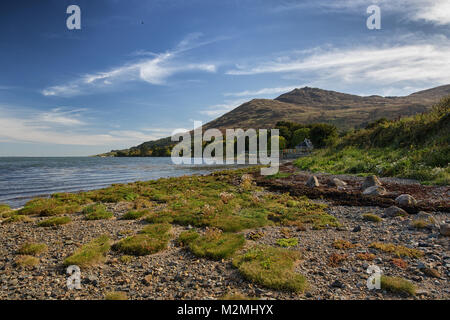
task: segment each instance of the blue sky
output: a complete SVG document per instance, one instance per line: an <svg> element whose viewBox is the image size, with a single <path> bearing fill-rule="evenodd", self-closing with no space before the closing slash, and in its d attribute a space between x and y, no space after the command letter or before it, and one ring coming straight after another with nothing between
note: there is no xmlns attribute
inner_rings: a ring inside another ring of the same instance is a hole
<svg viewBox="0 0 450 320"><path fill-rule="evenodd" d="M446 0L351 0L272 1L264 0L184 0L157 0L23 1L2 1L0 5L0 156L56 156L89 155L127 147L169 135L176 128L192 129L194 119L206 122L253 98L273 98L296 87L309 86L363 95L406 95L419 90L450 83L450 1ZM66 26L66 7L76 3L81 9L81 30L68 30ZM367 6L377 4L381 9L381 30L370 30L366 28Z"/></svg>

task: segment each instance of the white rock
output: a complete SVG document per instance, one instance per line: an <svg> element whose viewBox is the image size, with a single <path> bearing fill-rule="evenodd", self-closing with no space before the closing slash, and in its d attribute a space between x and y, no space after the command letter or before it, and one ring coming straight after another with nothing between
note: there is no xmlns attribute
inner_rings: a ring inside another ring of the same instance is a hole
<svg viewBox="0 0 450 320"><path fill-rule="evenodd" d="M363 193L365 195L382 195L386 194L386 189L381 186L377 185L376 185L369 187L364 190Z"/></svg>
<svg viewBox="0 0 450 320"><path fill-rule="evenodd" d="M407 212L404 210L396 206L392 206L385 209L384 213L387 217L391 217L402 216L407 215Z"/></svg>
<svg viewBox="0 0 450 320"><path fill-rule="evenodd" d="M316 176L311 176L306 183L306 187L307 186L312 188L320 186L319 185L319 184L318 180Z"/></svg>
<svg viewBox="0 0 450 320"><path fill-rule="evenodd" d="M410 195L408 194L401 194L403 195L399 195L395 200L395 203L400 206L402 207L415 206L417 203L416 199Z"/></svg>

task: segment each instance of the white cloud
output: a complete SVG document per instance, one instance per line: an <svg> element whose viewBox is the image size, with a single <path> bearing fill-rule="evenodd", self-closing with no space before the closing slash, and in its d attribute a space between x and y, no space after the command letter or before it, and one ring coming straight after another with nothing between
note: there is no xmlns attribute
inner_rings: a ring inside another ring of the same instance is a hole
<svg viewBox="0 0 450 320"><path fill-rule="evenodd" d="M356 84L363 81L378 84L386 85L404 82L412 84L420 82L438 84L445 84L450 83L450 42L445 38L434 44L422 43L418 44L378 47L373 46L365 47L330 49L317 49L312 53L294 53L289 56L268 60L249 66L240 66L226 73L232 75L248 75L274 73L293 74L306 77L310 80L320 79L327 82L336 81Z"/></svg>
<svg viewBox="0 0 450 320"><path fill-rule="evenodd" d="M200 113L211 117L217 117L222 115L227 112L232 110L247 101L244 99L239 99L237 100L229 100L222 104L219 104L211 106L204 110L201 110Z"/></svg>
<svg viewBox="0 0 450 320"><path fill-rule="evenodd" d="M200 42L196 42L201 35L197 33L189 35L177 45L174 50L163 53L156 54L143 51L139 51L135 54L142 56L147 54L153 57L136 62L130 63L114 68L108 71L85 75L68 83L49 87L42 90L41 93L46 96L74 96L80 94L89 92L92 90L112 87L116 84L133 81L143 81L155 85L161 85L165 84L168 78L178 73L195 71L208 72L212 73L216 71L216 66L211 63L193 63L184 61L180 61L179 57L186 51L202 45L208 44L216 40Z"/></svg>
<svg viewBox="0 0 450 320"><path fill-rule="evenodd" d="M57 108L44 112L38 112L31 110L9 107L0 106L0 141L5 142L25 142L64 145L95 146L104 146L102 147L122 145L124 147L141 143L145 141L154 140L166 136L167 132L148 134L144 131L130 130L105 130L105 132L99 132L99 130L87 127L88 123L80 118L85 109L77 109L69 110L66 108Z"/></svg>
<svg viewBox="0 0 450 320"><path fill-rule="evenodd" d="M255 96L268 95L284 93L291 91L296 88L303 87L300 85L298 86L277 87L271 88L265 88L257 90L247 90L239 92L229 93L225 93L224 96L246 97L250 96L254 97Z"/></svg>

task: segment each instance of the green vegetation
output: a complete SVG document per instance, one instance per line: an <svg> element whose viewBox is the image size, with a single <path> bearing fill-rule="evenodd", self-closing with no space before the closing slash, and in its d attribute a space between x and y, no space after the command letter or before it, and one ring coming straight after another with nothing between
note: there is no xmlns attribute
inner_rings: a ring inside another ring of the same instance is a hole
<svg viewBox="0 0 450 320"><path fill-rule="evenodd" d="M18 214L14 214L10 216L5 220L1 222L3 223L1 224L5 224L19 222L29 222L32 220L27 216Z"/></svg>
<svg viewBox="0 0 450 320"><path fill-rule="evenodd" d="M92 220L109 219L113 217L113 213L106 210L106 207L102 204L93 204L84 208L82 212L85 216L86 221L87 220Z"/></svg>
<svg viewBox="0 0 450 320"><path fill-rule="evenodd" d="M281 172L279 172L273 175L269 175L264 178L268 179L277 179L286 178L292 175L291 173Z"/></svg>
<svg viewBox="0 0 450 320"><path fill-rule="evenodd" d="M381 278L381 289L389 291L395 293L400 293L407 294L413 296L416 294L416 289L413 283L410 282L404 279L397 277L391 277L382 275Z"/></svg>
<svg viewBox="0 0 450 320"><path fill-rule="evenodd" d="M294 272L294 263L300 259L300 253L291 249L280 248L265 246L260 246L250 249L246 252L236 256L233 260L233 265L238 268L239 272L246 278L269 288L296 292L300 292L304 291L307 285L306 278L302 275Z"/></svg>
<svg viewBox="0 0 450 320"><path fill-rule="evenodd" d="M120 219L123 220L134 220L139 219L145 215L148 214L148 211L142 210L140 211L130 211L124 214Z"/></svg>
<svg viewBox="0 0 450 320"><path fill-rule="evenodd" d="M179 242L187 245L192 253L200 257L208 257L216 260L230 257L235 252L243 246L245 242L244 236L240 234L228 233L223 233L216 230L208 230L206 234L202 236L193 232L185 232L180 235Z"/></svg>
<svg viewBox="0 0 450 320"><path fill-rule="evenodd" d="M7 213L11 211L11 209L9 205L5 204L0 204L0 217L2 217L4 213Z"/></svg>
<svg viewBox="0 0 450 320"><path fill-rule="evenodd" d="M286 144L287 148L294 148L306 138L310 139L314 146L314 147L319 148L330 145L333 145L338 137L338 132L336 126L329 124L324 123L302 124L294 123L285 121L281 121L276 124L275 128L280 130L280 136L286 140Z"/></svg>
<svg viewBox="0 0 450 320"><path fill-rule="evenodd" d="M421 250L410 248L405 247L400 245L395 245L391 243L385 243L375 242L373 243L368 246L379 250L380 250L384 252L391 253L399 257L406 256L404 257L414 258L418 258L424 255L424 254Z"/></svg>
<svg viewBox="0 0 450 320"><path fill-rule="evenodd" d="M101 263L105 261L107 252L109 251L111 246L110 239L106 234L95 239L84 245L75 251L72 255L65 259L63 264L66 266L72 265L76 265L82 268L87 267Z"/></svg>
<svg viewBox="0 0 450 320"><path fill-rule="evenodd" d="M126 255L122 255L119 259L121 260L119 261L125 264L130 264L128 263L132 262L133 258L132 256Z"/></svg>
<svg viewBox="0 0 450 320"><path fill-rule="evenodd" d="M423 219L417 219L413 221L412 220L411 226L417 229L421 229L428 228L430 226L431 222Z"/></svg>
<svg viewBox="0 0 450 320"><path fill-rule="evenodd" d="M19 213L25 215L53 216L57 215L72 214L76 212L80 211L81 207L80 203L72 200L71 198L68 200L60 198L55 198L40 198L34 199L26 203L26 204L23 208L19 210Z"/></svg>
<svg viewBox="0 0 450 320"><path fill-rule="evenodd" d="M28 255L35 256L47 251L48 250L48 246L46 244L42 243L25 243L18 251L19 254L24 255Z"/></svg>
<svg viewBox="0 0 450 320"><path fill-rule="evenodd" d="M125 292L115 291L110 291L105 294L105 300L127 300L128 298L126 293Z"/></svg>
<svg viewBox="0 0 450 320"><path fill-rule="evenodd" d="M156 224L149 225L143 228L140 233L134 236L131 236L121 240L113 245L113 250L132 255L141 256L155 253L162 250L166 248L170 237L169 232L171 228L171 225L166 223L162 223Z"/></svg>
<svg viewBox="0 0 450 320"><path fill-rule="evenodd" d="M21 256L17 256L15 260L15 264L20 267L27 268L31 268L39 264L39 259L33 256L27 255L19 255Z"/></svg>
<svg viewBox="0 0 450 320"><path fill-rule="evenodd" d="M383 220L380 216L373 214L367 213L369 214L363 214L362 216L364 220L368 221L377 222L377 223L382 221Z"/></svg>
<svg viewBox="0 0 450 320"><path fill-rule="evenodd" d="M288 247L294 247L298 245L298 238L284 238L282 239L278 239L276 242L279 246L287 248Z"/></svg>
<svg viewBox="0 0 450 320"><path fill-rule="evenodd" d="M366 128L350 132L340 139L335 145L325 149L315 151L312 155L300 158L295 162L296 166L303 170L328 172L334 174L351 174L391 176L416 179L424 183L430 183L446 185L450 184L450 168L448 160L450 156L450 110L450 98L449 96L433 107L431 111L395 121L384 120L369 124Z"/></svg>
<svg viewBox="0 0 450 320"><path fill-rule="evenodd" d="M63 225L71 222L72 220L70 217L66 216L62 216L60 217L54 217L46 219L38 223L38 226L41 227L50 227L54 226Z"/></svg>

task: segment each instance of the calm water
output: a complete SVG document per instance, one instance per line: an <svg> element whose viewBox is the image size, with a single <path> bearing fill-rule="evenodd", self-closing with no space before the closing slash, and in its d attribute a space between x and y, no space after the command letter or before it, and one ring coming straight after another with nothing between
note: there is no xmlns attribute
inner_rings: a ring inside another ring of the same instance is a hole
<svg viewBox="0 0 450 320"><path fill-rule="evenodd" d="M46 158L16 157L0 157L0 203L6 203L14 207L19 207L32 198L39 196L47 196L56 192L70 192L84 190L97 189L108 186L114 183L120 183L131 182L139 180L143 181L165 177L179 176L189 174L205 174L221 167L215 166L198 166L185 165L181 166L172 164L171 158L104 158L82 157L51 157Z"/></svg>

